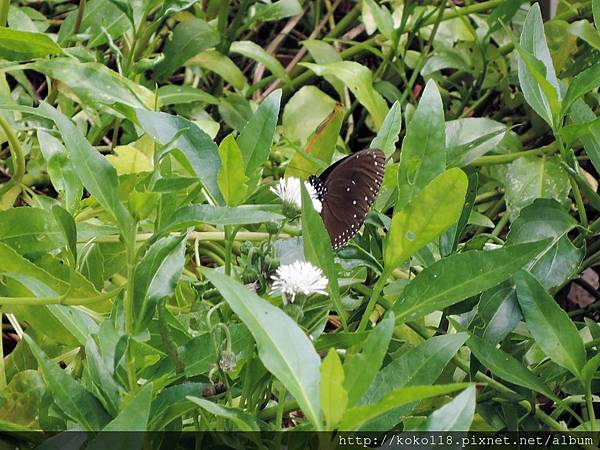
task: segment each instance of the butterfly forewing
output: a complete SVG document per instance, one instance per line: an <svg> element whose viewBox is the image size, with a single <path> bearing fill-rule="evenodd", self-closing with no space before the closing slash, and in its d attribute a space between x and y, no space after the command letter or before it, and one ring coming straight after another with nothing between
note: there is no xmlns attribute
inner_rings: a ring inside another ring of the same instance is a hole
<svg viewBox="0 0 600 450"><path fill-rule="evenodd" d="M332 242L334 249L340 248L356 235L362 224L380 189L384 174L385 156L381 151L374 149L367 149L353 154L337 162L320 175L318 180L311 181L313 185L320 184L319 195L322 202L322 208L321 215Z"/></svg>

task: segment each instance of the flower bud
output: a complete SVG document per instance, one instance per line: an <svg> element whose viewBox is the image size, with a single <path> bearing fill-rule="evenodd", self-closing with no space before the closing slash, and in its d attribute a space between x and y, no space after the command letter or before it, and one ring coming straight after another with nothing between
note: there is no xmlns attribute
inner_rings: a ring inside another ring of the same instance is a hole
<svg viewBox="0 0 600 450"><path fill-rule="evenodd" d="M226 350L222 352L220 358L219 363L219 367L225 372L231 372L235 369L236 365L236 357L234 353Z"/></svg>

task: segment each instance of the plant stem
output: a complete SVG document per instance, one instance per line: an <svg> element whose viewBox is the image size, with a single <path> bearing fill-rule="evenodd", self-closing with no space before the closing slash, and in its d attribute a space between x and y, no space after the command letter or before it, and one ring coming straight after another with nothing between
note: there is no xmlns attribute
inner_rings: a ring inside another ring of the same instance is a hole
<svg viewBox="0 0 600 450"><path fill-rule="evenodd" d="M23 150L17 137L8 121L0 114L0 127L4 132L9 143L14 166L14 172L13 176L0 190L0 195L1 195L9 190L14 186L20 184L25 174L25 159Z"/></svg>
<svg viewBox="0 0 600 450"><path fill-rule="evenodd" d="M384 271L379 279L375 285L373 289L371 297L364 312L358 327L356 331L361 331L365 330L368 323L370 317L374 309L380 295L385 285L386 280L389 276L389 271Z"/></svg>
<svg viewBox="0 0 600 450"><path fill-rule="evenodd" d="M137 387L134 356L132 352L131 343L133 339L133 313L134 291L135 248L135 240L128 240L127 249L127 281L126 294L124 304L125 326L125 333L129 340L127 348L127 374L130 391L135 391Z"/></svg>
<svg viewBox="0 0 600 450"><path fill-rule="evenodd" d="M86 4L86 0L80 0L77 13L76 20L73 30L73 34L78 34L80 31L81 25L83 18L85 10Z"/></svg>
<svg viewBox="0 0 600 450"><path fill-rule="evenodd" d="M522 157L528 156L549 155L554 153L558 150L558 146L556 142L554 142L543 147L529 150L501 155L494 155L484 156L470 163L469 166L474 167L509 163Z"/></svg>
<svg viewBox="0 0 600 450"><path fill-rule="evenodd" d="M276 414L276 419L275 428L281 430L282 428L282 422L284 411L286 390L285 386L282 384L278 392L278 402Z"/></svg>
<svg viewBox="0 0 600 450"><path fill-rule="evenodd" d="M4 360L3 343L3 334L1 330L0 331L0 393L6 387L7 383L5 368ZM3 315L4 314L0 313L0 324L2 324L2 321Z"/></svg>
<svg viewBox="0 0 600 450"><path fill-rule="evenodd" d="M188 240L211 241L225 241L225 236L224 232L193 232L188 235ZM233 239L241 241L249 240L250 241L263 241L269 238L269 233L263 232L237 232ZM94 240L94 242L101 243L113 243L120 242L120 235L107 235L105 236L97 236ZM155 236L153 233L140 233L135 235L135 241L139 242L148 240ZM283 234L278 235L283 238L289 237L289 234ZM82 243L88 241L81 241Z"/></svg>
<svg viewBox="0 0 600 450"><path fill-rule="evenodd" d="M10 4L10 0L0 0L0 26L4 27L7 25L7 21Z"/></svg>
<svg viewBox="0 0 600 450"><path fill-rule="evenodd" d="M591 383L587 386L586 393L586 401L588 416L590 424L590 432L597 432L597 427L595 413L591 388Z"/></svg>
<svg viewBox="0 0 600 450"><path fill-rule="evenodd" d="M232 243L235 236L235 230L232 229L232 226L224 226L225 242L225 275L231 275L232 255Z"/></svg>
<svg viewBox="0 0 600 450"><path fill-rule="evenodd" d="M121 287L116 289L93 297L81 298L45 297L0 297L0 305L17 305L21 306L36 305L52 305L56 304L74 306L82 306L108 300L116 296L122 291Z"/></svg>

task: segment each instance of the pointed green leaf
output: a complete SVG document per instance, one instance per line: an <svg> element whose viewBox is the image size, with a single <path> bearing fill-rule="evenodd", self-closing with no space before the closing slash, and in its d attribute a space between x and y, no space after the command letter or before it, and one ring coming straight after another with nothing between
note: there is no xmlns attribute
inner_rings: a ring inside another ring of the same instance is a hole
<svg viewBox="0 0 600 450"><path fill-rule="evenodd" d="M524 271L520 271L513 278L517 288L517 297L526 323L536 343L549 358L557 364L567 369L577 377L581 377L581 371L586 361L586 355L583 343L576 326L566 313L546 291L532 275Z"/></svg>
<svg viewBox="0 0 600 450"><path fill-rule="evenodd" d="M242 285L228 277L213 270L203 269L202 272L212 284L216 287L232 309L250 330L257 344L259 356L264 365L287 389L298 402L304 413L317 429L321 429L320 394L320 359L308 337L289 316L279 309L250 291Z"/></svg>
<svg viewBox="0 0 600 450"><path fill-rule="evenodd" d="M528 262L544 248L546 241L506 246L497 250L483 251L469 251L452 255L442 259L436 262L422 271L409 283L393 306L397 322L404 322L414 320L437 310L442 310L447 307L493 287L510 277Z"/></svg>
<svg viewBox="0 0 600 450"><path fill-rule="evenodd" d="M82 183L104 209L114 217L125 240L132 239L133 227L133 218L119 199L118 190L118 180L116 170L86 139L78 128L64 115L43 101L39 107L42 113L51 116L61 134L71 161Z"/></svg>
<svg viewBox="0 0 600 450"><path fill-rule="evenodd" d="M244 175L244 165L241 151L232 134L228 134L223 140L219 146L219 154L221 161L221 165L217 177L217 181L225 202L229 206L236 206L244 201L246 195L248 178Z"/></svg>
<svg viewBox="0 0 600 450"><path fill-rule="evenodd" d="M434 81L430 80L427 84L416 110L407 125L405 137L403 141L398 176L398 206L404 206L413 200L416 194L446 169L445 130L443 105L439 91Z"/></svg>
<svg viewBox="0 0 600 450"><path fill-rule="evenodd" d="M384 245L384 254L385 270L389 273L418 251L425 245L442 234L447 229L459 219L462 210L468 186L468 179L464 172L457 168L453 168L438 176L413 198L411 202L398 211L394 213Z"/></svg>
<svg viewBox="0 0 600 450"><path fill-rule="evenodd" d="M26 334L24 338L31 350L37 361L39 370L44 378L56 404L65 414L85 429L89 431L97 431L103 428L108 422L110 418L100 403L94 396L62 369L50 360L35 342Z"/></svg>
<svg viewBox="0 0 600 450"><path fill-rule="evenodd" d="M344 386L345 375L343 367L337 352L331 347L328 354L322 361L320 371L321 376L320 389L320 395L321 405L326 421L327 429L334 429L341 419L346 409L348 402L348 395Z"/></svg>

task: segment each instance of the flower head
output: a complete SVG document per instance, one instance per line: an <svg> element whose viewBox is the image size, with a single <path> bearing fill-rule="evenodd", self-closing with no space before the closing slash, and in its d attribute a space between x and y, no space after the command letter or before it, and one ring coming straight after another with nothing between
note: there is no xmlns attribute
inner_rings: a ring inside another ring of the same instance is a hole
<svg viewBox="0 0 600 450"><path fill-rule="evenodd" d="M301 210L301 190L300 179L293 177L289 177L280 179L275 187L271 187L270 190L274 193L281 199L285 206L291 207L296 210ZM310 183L304 182L306 188L313 203L313 206L317 212L321 213L322 206L321 202L318 198L316 191Z"/></svg>
<svg viewBox="0 0 600 450"><path fill-rule="evenodd" d="M273 281L272 289L271 293L282 293L285 302L287 294L291 296L290 302L294 302L296 296L299 292L307 296L315 293L324 294L328 294L325 290L328 284L328 280L319 268L308 262L296 261L295 263L280 266L276 271L276 275L272 277Z"/></svg>

